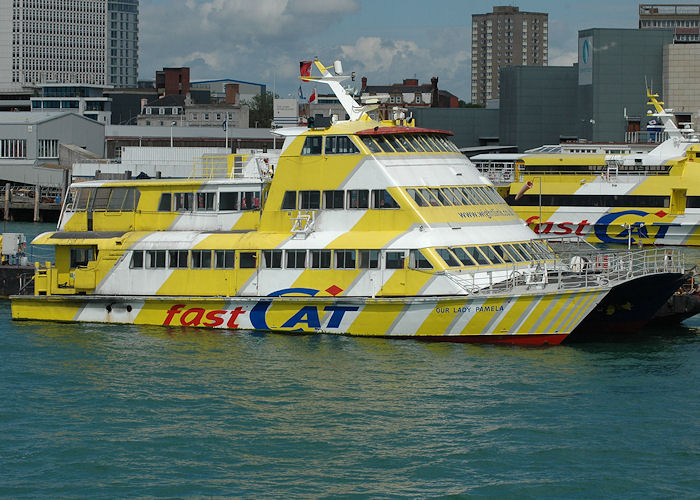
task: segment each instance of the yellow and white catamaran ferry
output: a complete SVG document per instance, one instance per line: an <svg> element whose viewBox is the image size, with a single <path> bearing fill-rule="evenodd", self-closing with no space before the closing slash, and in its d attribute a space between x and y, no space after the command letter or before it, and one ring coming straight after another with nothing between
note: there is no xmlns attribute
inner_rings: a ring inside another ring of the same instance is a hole
<svg viewBox="0 0 700 500"><path fill-rule="evenodd" d="M681 258L670 261L653 252L606 256L605 265L594 266L588 258L563 262L531 231L441 131L418 128L404 118L379 122L368 116L377 104L359 106L340 84L344 77L315 62L322 75L315 80L329 84L345 107L349 118L323 127L278 129L285 140L276 165L257 156L237 165L232 154L224 176L211 175L175 180L88 181L72 185L56 231L40 235L32 243L55 246L55 263L37 266L33 296L12 296L12 318L28 319L342 334L457 341L532 344L558 344L577 328L582 332L645 322L676 287L683 270ZM654 296L637 300L639 285L655 288Z"/></svg>

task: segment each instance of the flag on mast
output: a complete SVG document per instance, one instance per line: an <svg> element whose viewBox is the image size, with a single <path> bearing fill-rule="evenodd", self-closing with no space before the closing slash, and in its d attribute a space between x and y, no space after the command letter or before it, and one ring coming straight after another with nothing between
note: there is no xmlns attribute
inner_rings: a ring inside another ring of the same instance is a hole
<svg viewBox="0 0 700 500"><path fill-rule="evenodd" d="M301 61L300 64L300 73L302 81L310 81L310 79L306 79L303 77L308 77L310 76L311 66L313 63L312 61Z"/></svg>
<svg viewBox="0 0 700 500"><path fill-rule="evenodd" d="M307 102L311 103L316 100L316 87L314 87L314 89L312 93L309 98L309 101Z"/></svg>
<svg viewBox="0 0 700 500"><path fill-rule="evenodd" d="M299 86L298 96L299 100L304 100L304 96L303 93L302 88L303 87Z"/></svg>

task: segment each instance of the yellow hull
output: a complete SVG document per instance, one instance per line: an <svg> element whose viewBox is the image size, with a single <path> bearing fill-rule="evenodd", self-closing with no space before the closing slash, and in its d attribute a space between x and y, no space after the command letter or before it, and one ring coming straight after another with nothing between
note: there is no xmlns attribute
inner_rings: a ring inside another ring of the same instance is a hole
<svg viewBox="0 0 700 500"><path fill-rule="evenodd" d="M191 297L49 296L16 296L12 298L12 317L16 320L42 320L72 322L85 322L251 330L296 333L321 333L453 341L525 344L559 344L606 295L607 289L593 290L507 296L471 297L383 298L281 297L244 297L222 298Z"/></svg>

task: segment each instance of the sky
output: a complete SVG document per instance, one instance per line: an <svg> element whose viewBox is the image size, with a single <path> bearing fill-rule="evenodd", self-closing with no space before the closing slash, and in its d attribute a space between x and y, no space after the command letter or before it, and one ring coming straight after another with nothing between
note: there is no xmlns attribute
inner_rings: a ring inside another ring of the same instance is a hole
<svg viewBox="0 0 700 500"><path fill-rule="evenodd" d="M154 79L156 70L166 67L189 66L191 81L228 78L265 84L281 97L296 97L299 89L299 61L317 57L328 66L341 59L345 74L356 73L358 81L344 83L360 87L360 77L367 76L369 85L384 85L401 82L404 78L418 78L421 83L429 83L432 76L439 77L438 87L470 102L471 34L471 15L492 12L493 5L515 5L522 11L549 13L549 66L572 65L577 59L577 34L579 30L591 28L638 28L638 0L545 0L492 2L477 0L141 0L139 24L139 78ZM304 83L304 96L311 93L313 84Z"/></svg>

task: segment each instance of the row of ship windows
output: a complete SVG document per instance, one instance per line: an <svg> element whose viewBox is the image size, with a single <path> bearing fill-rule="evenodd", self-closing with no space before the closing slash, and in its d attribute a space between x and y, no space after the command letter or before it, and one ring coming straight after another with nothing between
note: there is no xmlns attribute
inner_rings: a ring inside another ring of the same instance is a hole
<svg viewBox="0 0 700 500"><path fill-rule="evenodd" d="M353 190L326 190L286 191L283 198L281 210L305 210L354 208L359 209L397 209L401 206L386 189L370 190L357 189ZM261 205L261 191L234 191L230 192L187 192L161 193L157 211L169 212L174 211L212 211L259 210ZM445 186L429 188L406 188L407 195L420 207L441 206L459 206L493 204L502 204L503 200L492 186ZM76 188L70 191L66 211L133 211L138 204L140 193L138 189L122 187L108 188Z"/></svg>
<svg viewBox="0 0 700 500"><path fill-rule="evenodd" d="M302 210L355 208L392 209L400 208L399 204L386 189L366 190L286 191L281 206L281 210L294 210L298 208ZM407 195L416 202L419 207L440 206L460 206L494 204L505 203L492 186L444 186L429 188L406 188Z"/></svg>
<svg viewBox="0 0 700 500"><path fill-rule="evenodd" d="M131 252L129 268L134 269L253 269L259 267L263 269L339 269L345 270L362 269L404 269L408 263L408 269L434 269L433 263L419 250L330 250L326 249L306 250L275 250L254 251L216 250L135 250ZM544 243L537 241L443 248L434 249L446 267L467 267L506 264L552 259L554 255ZM82 254L80 258L71 256L71 266L84 265L93 258ZM262 261L258 267L258 257Z"/></svg>
<svg viewBox="0 0 700 500"><path fill-rule="evenodd" d="M360 138L371 153L392 153L455 152L459 153L459 149L450 141L439 135L421 134L391 134L389 135L364 136ZM306 137L301 154L305 155L357 154L361 152L349 136L330 136L315 135Z"/></svg>

